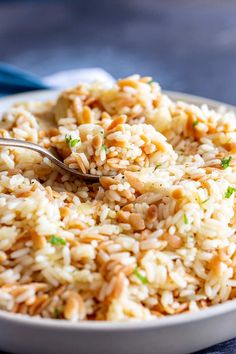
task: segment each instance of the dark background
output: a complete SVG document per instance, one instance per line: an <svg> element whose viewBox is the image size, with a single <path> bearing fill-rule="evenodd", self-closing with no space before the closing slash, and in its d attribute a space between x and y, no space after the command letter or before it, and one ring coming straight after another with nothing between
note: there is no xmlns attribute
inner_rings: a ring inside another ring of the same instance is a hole
<svg viewBox="0 0 236 354"><path fill-rule="evenodd" d="M137 73L152 75L167 89L191 93L213 98L236 104L236 0L114 0L56 1L0 1L0 60L13 64L41 75L52 73L60 70L80 67L99 66L107 70L116 77Z"/></svg>
<svg viewBox="0 0 236 354"><path fill-rule="evenodd" d="M166 89L191 93L224 101L236 105L236 0L109 0L59 1L0 1L0 60L17 66L42 76L62 70L89 67L102 67L117 78L135 73L152 76ZM231 341L200 352L205 354L236 353L236 341Z"/></svg>

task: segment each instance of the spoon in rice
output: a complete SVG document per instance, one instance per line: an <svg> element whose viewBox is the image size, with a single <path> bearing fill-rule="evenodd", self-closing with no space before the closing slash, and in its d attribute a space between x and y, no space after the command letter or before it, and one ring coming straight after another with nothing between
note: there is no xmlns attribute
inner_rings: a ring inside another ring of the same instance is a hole
<svg viewBox="0 0 236 354"><path fill-rule="evenodd" d="M54 154L41 146L37 144L21 140L4 138L0 138L0 146L16 148L24 148L32 150L37 152L45 157L46 157L53 163L62 169L69 173L87 181L96 182L100 181L99 180L99 176L89 174L85 174L69 167L55 156Z"/></svg>

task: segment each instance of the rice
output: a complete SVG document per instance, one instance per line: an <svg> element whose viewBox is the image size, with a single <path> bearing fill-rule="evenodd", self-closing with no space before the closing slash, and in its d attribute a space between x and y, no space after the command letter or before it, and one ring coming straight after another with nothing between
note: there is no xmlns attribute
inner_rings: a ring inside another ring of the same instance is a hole
<svg viewBox="0 0 236 354"><path fill-rule="evenodd" d="M205 105L200 107L182 102L174 102L161 91L160 86L149 78L136 75L118 81L111 87L98 83L83 85L64 91L54 102L29 102L19 103L8 109L2 116L0 122L0 137L22 139L40 144L47 148L55 148L67 165L86 173L100 175L100 183L88 184L62 171L37 153L17 148L0 148L0 308L6 311L45 318L65 319L70 321L93 320L123 321L134 320L147 320L185 312L193 312L234 298L236 294L236 217L235 213L236 163L236 121L234 113L220 109L216 112Z"/></svg>

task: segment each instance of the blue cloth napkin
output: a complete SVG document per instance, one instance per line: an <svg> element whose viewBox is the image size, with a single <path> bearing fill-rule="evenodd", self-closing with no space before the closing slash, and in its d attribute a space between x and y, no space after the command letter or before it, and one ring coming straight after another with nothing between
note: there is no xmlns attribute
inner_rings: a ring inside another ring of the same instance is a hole
<svg viewBox="0 0 236 354"><path fill-rule="evenodd" d="M35 90L46 89L50 88L50 86L46 84L43 80L38 77L23 70L17 68L11 65L0 62L0 96Z"/></svg>

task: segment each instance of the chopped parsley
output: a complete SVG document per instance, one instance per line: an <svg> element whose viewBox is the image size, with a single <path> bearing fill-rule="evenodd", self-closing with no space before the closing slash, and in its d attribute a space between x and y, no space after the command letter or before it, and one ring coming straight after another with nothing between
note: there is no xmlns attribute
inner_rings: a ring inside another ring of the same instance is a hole
<svg viewBox="0 0 236 354"><path fill-rule="evenodd" d="M227 190L225 194L225 198L230 198L235 191L236 193L236 189L230 186L227 188Z"/></svg>
<svg viewBox="0 0 236 354"><path fill-rule="evenodd" d="M50 239L50 243L53 245L66 245L66 242L63 238L57 237L54 235L52 235Z"/></svg>
<svg viewBox="0 0 236 354"><path fill-rule="evenodd" d="M155 172L161 165L162 164L157 164L154 169Z"/></svg>
<svg viewBox="0 0 236 354"><path fill-rule="evenodd" d="M80 138L76 138L74 139L70 136L72 135L66 134L65 136L65 140L67 144L70 148L73 148L80 140Z"/></svg>
<svg viewBox="0 0 236 354"><path fill-rule="evenodd" d="M211 198L208 198L202 201L200 201L200 204L204 204Z"/></svg>
<svg viewBox="0 0 236 354"><path fill-rule="evenodd" d="M231 159L232 161L232 156L227 157L229 158L222 158L221 161L221 167L224 169L228 168L230 164Z"/></svg>
<svg viewBox="0 0 236 354"><path fill-rule="evenodd" d="M146 276L143 276L139 271L137 266L134 271L134 274L142 283L144 285L148 284L148 280Z"/></svg>
<svg viewBox="0 0 236 354"><path fill-rule="evenodd" d="M188 223L188 219L185 213L183 217L184 221L184 224L187 225Z"/></svg>
<svg viewBox="0 0 236 354"><path fill-rule="evenodd" d="M196 127L199 123L199 121L197 120L193 122L193 127Z"/></svg>
<svg viewBox="0 0 236 354"><path fill-rule="evenodd" d="M105 144L103 144L102 143L101 150L106 152L107 150L107 148Z"/></svg>
<svg viewBox="0 0 236 354"><path fill-rule="evenodd" d="M151 84L155 81L152 79L148 81L148 84Z"/></svg>
<svg viewBox="0 0 236 354"><path fill-rule="evenodd" d="M58 308L55 308L54 311L54 318L59 319L63 318L62 317L62 310Z"/></svg>
<svg viewBox="0 0 236 354"><path fill-rule="evenodd" d="M100 134L103 135L104 135L104 131L102 130L100 130Z"/></svg>
<svg viewBox="0 0 236 354"><path fill-rule="evenodd" d="M200 204L198 205L202 205L206 203L210 198L208 197L207 199L203 200L202 200L198 197L197 196L196 201Z"/></svg>

